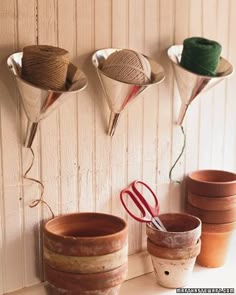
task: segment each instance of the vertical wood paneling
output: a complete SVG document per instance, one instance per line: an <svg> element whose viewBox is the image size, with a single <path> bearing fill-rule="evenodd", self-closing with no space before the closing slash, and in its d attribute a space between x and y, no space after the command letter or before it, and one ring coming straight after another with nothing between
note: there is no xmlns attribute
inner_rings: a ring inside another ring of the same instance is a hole
<svg viewBox="0 0 236 295"><path fill-rule="evenodd" d="M15 85L12 85L12 78L6 67L6 59L16 48L17 39L16 22L17 16L16 1L12 0L0 3L1 21L0 31L1 39L1 47L0 58L1 70L0 74L1 88L1 143L3 159L2 163L3 167L3 177L4 185L3 194L4 198L2 211L4 216L3 243L2 254L3 252L3 282L2 286L3 292L9 291L20 288L23 284L24 278L24 271L22 270L23 262L23 243L21 210L22 210L20 199L21 197L21 191L18 185L20 180L20 162L19 147L18 143L19 139L19 129L18 96L16 96Z"/></svg>
<svg viewBox="0 0 236 295"><path fill-rule="evenodd" d="M74 94L69 96L59 110L60 119L58 128L60 136L59 135L60 143L59 141L60 165L59 171L60 183L60 194L61 198L60 203L60 211L65 212L72 212L76 210L78 206L78 200L75 196L77 195L77 169L78 165L77 154L77 108L76 95ZM73 0L68 2L63 0L58 0L58 47L64 48L70 52L70 60L74 62L76 55L76 33L75 26L76 28L75 1Z"/></svg>
<svg viewBox="0 0 236 295"><path fill-rule="evenodd" d="M119 191L123 188L127 186L127 120L127 111L125 110L121 115L121 117L115 133L112 138L111 149L111 176L112 198L112 213L126 218L126 214L124 209L121 205L119 195ZM128 48L128 1L124 0L112 0L112 47L119 48Z"/></svg>
<svg viewBox="0 0 236 295"><path fill-rule="evenodd" d="M230 78L227 82L227 87L226 91L227 95L226 101L225 120L225 127L224 150L224 169L228 169L234 171L235 171L236 167L236 161L234 156L236 148L236 140L235 138L236 130L235 118L236 108L235 91L236 77L234 73L234 76ZM229 24L228 33L228 58L233 65L236 66L236 41L235 43L236 37L235 29L236 25L236 2L231 0L230 0L229 5L229 16L228 20Z"/></svg>
<svg viewBox="0 0 236 295"><path fill-rule="evenodd" d="M57 45L69 50L72 62L79 66L86 74L89 80L88 88L75 96L69 97L61 107L42 122L33 147L36 155L34 166L30 172L30 176L42 179L45 186L45 199L56 213L82 211L92 211L109 212L126 218L129 223L129 254L135 253L146 247L145 227L128 217L119 200L119 191L135 179L143 179L157 192L161 206L161 212L177 211L182 208L183 196L180 185L169 182L168 173L182 146L183 139L179 128L175 125L180 105L180 99L174 79L172 68L166 53L167 48L174 44L180 44L187 36L202 36L219 41L223 47L222 55L230 60L231 64L236 64L235 5L234 0L99 0L10 0L0 2L0 38L1 42L0 61L2 68L0 72L0 241L0 294L37 283L42 277L40 221L51 217L46 208L28 208L29 203L39 196L40 190L38 185L22 179L22 175L30 163L31 157L29 151L22 146L27 120L19 101L19 94L16 90L15 83L6 68L6 57L24 46L37 43L42 44ZM220 168L236 171L236 126L234 122L236 107L234 96L235 75L225 83L222 83L194 101L190 106L184 122L187 138L185 154L173 172L173 179L183 179L187 172L200 168ZM114 137L107 136L107 127L110 111L105 100L96 72L91 63L91 54L97 49L107 47L129 48L142 52L156 60L165 68L166 78L164 82L149 89L130 105L122 115ZM134 207L130 201L129 206Z"/></svg>
<svg viewBox="0 0 236 295"><path fill-rule="evenodd" d="M199 116L200 118L199 111L200 99L196 98L191 104L188 109L188 111L185 119L186 123L186 138L185 163L185 172L193 171L198 169L198 154L199 144L198 146L199 140ZM202 0L190 0L189 7L189 36L202 36Z"/></svg>
<svg viewBox="0 0 236 295"><path fill-rule="evenodd" d="M170 0L160 0L160 17L159 21L160 31L160 37L159 41L160 51L160 59L162 64L165 69L166 73L166 77L163 83L159 84L159 102L158 125L158 182L164 182L169 181L168 176L171 165L171 149L172 127L172 107L173 85L173 81L172 68L167 56L166 52L167 48L173 44L174 40L174 1Z"/></svg>
<svg viewBox="0 0 236 295"><path fill-rule="evenodd" d="M96 201L94 195L95 191L94 186L94 132L94 107L95 103L94 100L95 92L92 83L89 82L88 87L80 94L78 94L78 132L77 130L78 138L78 151L79 187L78 195L79 199L79 211L95 211ZM79 65L89 78L92 74L94 78L96 74L92 67L91 60L91 54L94 50L94 0L83 1L85 0L76 1L77 7L76 11L77 13L77 24L76 28L77 34L77 55L80 56L79 61Z"/></svg>
<svg viewBox="0 0 236 295"><path fill-rule="evenodd" d="M143 109L143 174L142 176L143 180L150 184L150 186L156 191L157 173L157 135L158 107L158 89L159 85L155 85L146 90L144 94ZM159 25L157 21L159 18L159 1L153 0L149 1L145 1L145 5L144 9L145 13L144 18L144 45L143 52L148 56L156 60L158 55L159 47ZM142 248L146 248L146 226L147 225L143 224L142 229Z"/></svg>
<svg viewBox="0 0 236 295"><path fill-rule="evenodd" d="M108 213L111 212L111 181L110 160L110 156L111 138L106 135L107 131L107 127L108 115L109 113L107 104L105 103L103 95L101 91L101 87L99 87L100 91L98 91L96 96L94 97L95 101L95 170L95 179L96 189L95 193L96 199L96 211L100 211ZM111 0L104 0L102 1L95 1L95 48L97 49L109 47L111 46Z"/></svg>
<svg viewBox="0 0 236 295"><path fill-rule="evenodd" d="M189 0L175 0L175 14L174 37L174 44L182 44L184 39L188 37L189 31L189 19L188 15L189 11ZM184 142L184 138L180 126L173 124L172 125L172 166L180 154ZM173 210L182 210L184 207L184 197L183 186L177 183L172 183L170 188L171 208ZM173 98L173 112L172 117L173 123L177 122L179 112L181 105L181 101L178 90L177 85L175 80L173 91L174 89ZM173 180L182 180L184 176L185 160L184 154L182 156L176 165L173 171L172 176ZM183 122L184 131L185 129L185 122Z"/></svg>
<svg viewBox="0 0 236 295"><path fill-rule="evenodd" d="M213 105L214 89L201 95L200 100L200 123L199 127L200 129L199 148L199 168L202 169L211 167L211 155L213 148ZM216 39L216 34L217 14L216 16L217 8L217 0L210 0L208 1L203 1L202 6L202 35L207 38L214 40Z"/></svg>
<svg viewBox="0 0 236 295"><path fill-rule="evenodd" d="M45 186L44 200L48 202L55 214L57 214L59 207L60 185L60 179L59 181L60 174L59 131L59 112L60 111L56 110L40 123L41 155L41 176ZM47 44L51 45L56 46L58 41L57 38L58 37L57 32L57 1L53 0L43 0L38 2L38 38L39 44ZM50 213L45 206L43 211L46 218L51 218Z"/></svg>
<svg viewBox="0 0 236 295"><path fill-rule="evenodd" d="M143 131L143 95L141 95L129 106L128 113L128 123L127 127L128 137L128 161L127 165L128 173L128 183L132 182L133 180L142 178L142 163L143 165L142 157L143 141L142 143ZM144 0L129 0L129 47L140 52L143 52L144 46ZM141 239L142 229L141 224L129 217L129 245L130 254L137 252L141 249ZM132 200L129 204L130 208L134 206Z"/></svg>
<svg viewBox="0 0 236 295"><path fill-rule="evenodd" d="M41 280L39 275L41 271L38 257L40 253L40 234L39 230L40 214L40 208L31 209L29 205L34 199L38 198L39 194L38 185L27 180L21 181L25 186L22 186L23 198L22 197L23 206L22 217L24 221L24 264L25 280L24 284L27 286L35 284ZM36 5L35 1L22 0L17 2L18 20L17 18L18 30L18 46L21 51L24 46L34 44L36 40L36 16L35 18ZM30 172L30 176L35 178L39 177L38 172L38 135L36 135L33 146L35 153L36 160ZM23 169L22 174L27 170L30 164L32 156L30 150L26 148L22 148L22 153L21 151ZM27 118L21 105L20 111L21 117L21 142L24 142L24 139L27 126Z"/></svg>
<svg viewBox="0 0 236 295"><path fill-rule="evenodd" d="M223 152L225 143L224 140L225 135L224 133L225 127L224 129L225 116L226 94L226 82L224 81L215 87L214 91L213 104L212 132L213 136L212 141L211 166L217 169L223 169L223 157L224 153ZM229 22L224 20L230 19L228 14L229 10L229 1L220 1L218 0L216 4L217 5L216 18L217 19L216 26L216 39L222 46L222 56L226 57L227 53L228 37L228 26Z"/></svg>

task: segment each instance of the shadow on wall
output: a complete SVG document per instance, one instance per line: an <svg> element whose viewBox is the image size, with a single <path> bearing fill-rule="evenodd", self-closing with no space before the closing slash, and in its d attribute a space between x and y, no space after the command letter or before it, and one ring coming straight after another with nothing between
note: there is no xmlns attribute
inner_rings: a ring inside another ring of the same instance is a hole
<svg viewBox="0 0 236 295"><path fill-rule="evenodd" d="M109 109L105 99L101 85L95 69L92 63L92 56L94 52L90 52L92 53L81 55L80 55L76 61L80 68L85 74L88 78L88 86L84 91L88 93L89 98L94 102L95 112L95 114L99 113L99 119L101 120L101 124L100 124L104 130L104 134L105 136L107 132L107 128L109 113Z"/></svg>

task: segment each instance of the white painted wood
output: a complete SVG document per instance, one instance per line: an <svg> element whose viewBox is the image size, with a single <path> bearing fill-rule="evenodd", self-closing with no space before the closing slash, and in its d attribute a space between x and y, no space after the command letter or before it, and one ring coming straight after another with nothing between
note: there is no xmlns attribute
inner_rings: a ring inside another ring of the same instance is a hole
<svg viewBox="0 0 236 295"><path fill-rule="evenodd" d="M172 212L182 209L184 197L182 187L169 181L168 172L182 146L182 136L179 129L175 125L180 99L174 80L172 68L166 54L167 48L175 43L181 43L186 36L202 36L218 40L223 46L222 55L229 59L232 64L236 64L236 38L235 33L236 5L234 0L111 0L73 0L69 1L59 0L10 0L0 2L0 38L1 42L0 61L1 65L0 78L0 251L0 294L38 283L42 278L41 243L41 221L51 217L49 211L42 206L32 209L28 207L29 203L40 195L40 189L38 185L22 179L22 175L30 163L31 156L28 150L22 147L27 120L20 104L18 92L14 80L6 68L6 58L12 53L21 49L26 45L39 43L62 46L70 51L72 62L79 66L88 76L89 82L88 88L75 96L71 96L61 107L42 122L33 146L35 153L35 160L30 176L43 180L45 187L45 198L56 213L82 211L99 211L116 214L129 220L129 254L136 253L146 248L145 227L128 217L119 200L119 192L135 179L144 179L157 193L161 207L161 212ZM174 179L183 179L188 172L200 168L215 168L236 171L235 79L235 75L225 83L221 84L193 102L189 109L184 122L187 138L185 154L173 172ZM149 89L124 111L113 139L107 136L107 127L110 110L107 105L96 73L91 62L91 55L97 48L112 47L131 48L144 53L157 60L166 70L166 81ZM147 271L146 262L139 258L135 261L136 268L131 268L131 273L135 276ZM32 287L29 294L39 294L36 288Z"/></svg>
<svg viewBox="0 0 236 295"><path fill-rule="evenodd" d="M183 210L184 206L184 189L183 180L185 176L184 174L185 162L185 150L184 153L179 160L172 171L171 176L173 181L170 186L170 195L172 207L177 211ZM181 127L173 123L177 122L180 108L181 106L181 101L178 90L177 85L174 79L173 96L172 133L171 164L171 168L179 156L183 148L184 141L184 137L182 132ZM174 44L182 44L183 40L187 38L189 33L189 0L175 0L175 13L174 36ZM185 133L186 126L185 119L182 125ZM174 183L177 181L182 183Z"/></svg>
<svg viewBox="0 0 236 295"><path fill-rule="evenodd" d="M128 179L128 184L137 179L142 179L143 165L142 153L143 149L143 110L144 112L143 103L143 95L141 95L134 100L128 107L128 123L127 127L128 145L127 171ZM140 0L130 0L129 3L129 48L142 52L144 48L144 29L143 25L144 19L144 1ZM142 234L142 225L131 217L128 218L129 224L129 254L135 253L141 250ZM134 211L136 215L138 212L133 209L137 208L131 200L127 202L127 203L132 211Z"/></svg>
<svg viewBox="0 0 236 295"><path fill-rule="evenodd" d="M12 291L20 288L24 283L24 271L22 267L24 263L22 215L22 203L20 200L23 194L18 186L21 178L21 165L19 147L20 128L19 111L19 97L16 93L16 87L12 83L11 77L6 65L6 60L9 55L15 51L17 42L16 33L17 24L16 21L16 1L0 2L1 20L0 34L1 36L1 50L0 54L1 70L0 79L1 77L1 137L2 159L2 179L4 184L2 192L4 197L2 204L2 208L1 213L3 213L2 230L3 246L1 250L2 254L1 276L2 280L1 292Z"/></svg>
<svg viewBox="0 0 236 295"><path fill-rule="evenodd" d="M159 98L158 93L159 89L159 85L154 85L145 91L143 101L143 167L142 178L145 182L149 183L151 187L155 190L155 186L157 182L157 132L158 128L157 124L158 118L158 106ZM160 2L155 0L150 1L145 1L144 13L144 45L143 52L148 56L156 60L159 49L159 28L158 24L156 20L159 19L159 8ZM145 223L142 227L142 249L146 249L146 226Z"/></svg>
<svg viewBox="0 0 236 295"><path fill-rule="evenodd" d="M40 282L40 276L42 271L39 259L40 253L40 222L41 218L40 213L40 208L31 209L29 205L33 200L38 198L40 193L38 184L36 184L28 180L21 179L22 191L22 213L24 242L24 285L29 286ZM36 21L35 12L37 8L35 2L24 0L17 4L17 8L18 42L18 47L22 50L24 46L36 43ZM39 175L38 150L38 133L36 136L33 145L35 156L34 164L28 176L38 179ZM29 149L22 147L21 151L22 175L28 168L32 159L32 155ZM21 135L20 139L21 143L24 143L25 136L27 128L27 118L22 106L22 104L19 105L21 120ZM24 29L27 28L27 31Z"/></svg>
<svg viewBox="0 0 236 295"><path fill-rule="evenodd" d="M119 193L121 189L127 187L127 109L122 114L114 135L111 141L111 184L112 190L111 194L112 200L112 214L120 216L127 219L127 215L125 209L121 206ZM112 47L119 48L128 48L128 7L129 3L125 0L112 0Z"/></svg>
<svg viewBox="0 0 236 295"><path fill-rule="evenodd" d="M89 82L87 88L82 92L77 95L77 103L78 123L77 127L78 149L78 170L77 174L78 188L78 199L79 211L95 211L96 202L95 193L95 179L94 175L95 163L95 152L94 148L95 142L95 107L96 89L93 84ZM91 63L91 54L94 50L94 1L92 0L86 1L80 0L76 2L76 16L77 14L76 23L77 21L76 28L77 33L76 37L77 49L77 60L80 67L88 77L91 76L95 79L97 79L94 69ZM98 87L98 81L97 82L96 86Z"/></svg>
<svg viewBox="0 0 236 295"><path fill-rule="evenodd" d="M200 122L199 129L200 127L199 150L199 168L204 169L212 167L211 159L211 155L213 148L213 100L215 92L213 88L207 92L203 94L199 97L200 101ZM207 1L202 1L202 33L204 37L215 40L216 38L216 25L218 20L216 19L217 15L216 16L217 0L211 0Z"/></svg>
<svg viewBox="0 0 236 295"><path fill-rule="evenodd" d="M106 213L111 212L111 169L110 165L111 151L111 138L107 134L107 124L109 116L109 112L107 103L105 102L104 95L102 91L100 84L94 97L95 101L95 160L95 181L96 211L100 211ZM109 0L99 1L95 1L95 16L94 14L95 22L95 30L94 34L95 42L95 48L98 49L104 48L111 47L111 1Z"/></svg>
<svg viewBox="0 0 236 295"><path fill-rule="evenodd" d="M55 110L46 118L40 123L40 134L41 166L41 176L45 186L44 200L50 205L56 215L59 209L60 187L60 182L58 177L60 176L60 163L59 142L60 144L59 135L59 110ZM58 42L57 29L58 28L57 21L57 1L51 0L44 0L38 2L38 40L39 44L47 44L51 45L56 46ZM46 219L51 217L50 213L47 208L43 205L43 212ZM49 182L53 186L48 185Z"/></svg>
<svg viewBox="0 0 236 295"><path fill-rule="evenodd" d="M59 151L60 165L59 169L60 185L60 212L73 212L78 208L78 203L77 190L77 171L78 167L77 150L77 116L78 118L76 95L71 95L59 109L59 124L58 128L59 132ZM58 0L58 5L58 46L64 48L70 52L70 58L73 63L75 61L77 48L76 47L76 30L74 29L76 26L76 18L75 1L69 1L68 3L62 0Z"/></svg>
<svg viewBox="0 0 236 295"><path fill-rule="evenodd" d="M199 136L200 132L199 127L199 122L200 112L199 114L200 99L196 98L191 104L188 109L188 111L185 120L186 124L185 125L186 139L185 162L185 171L188 172L193 171L198 169L198 162L199 140ZM202 0L190 0L189 9L189 36L202 36Z"/></svg>
<svg viewBox="0 0 236 295"><path fill-rule="evenodd" d="M236 146L236 141L233 134L236 132L235 119L236 102L234 98L234 92L236 80L236 75L230 78L227 82L226 95L227 95L226 99L225 120L225 127L224 150L224 169L235 171L236 162L233 155L235 154ZM236 47L235 36L236 14L236 2L231 0L229 3L229 9L228 11L229 15L228 22L229 20L228 37L228 58L234 66L236 63L236 57L235 53Z"/></svg>

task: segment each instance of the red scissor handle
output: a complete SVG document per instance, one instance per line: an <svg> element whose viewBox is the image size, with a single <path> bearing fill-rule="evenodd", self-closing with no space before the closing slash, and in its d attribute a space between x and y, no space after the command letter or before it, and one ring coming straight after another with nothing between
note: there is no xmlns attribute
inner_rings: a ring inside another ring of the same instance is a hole
<svg viewBox="0 0 236 295"><path fill-rule="evenodd" d="M130 190L126 189L125 189L120 192L120 199L125 209L128 213L131 216L136 220L142 222L150 222L151 220L151 218L149 218L146 216L146 212L144 208L141 204L136 196ZM135 204L140 211L142 215L142 217L140 217L134 214L130 211L126 205L125 201L124 201L123 197L125 194L129 195L129 196Z"/></svg>
<svg viewBox="0 0 236 295"><path fill-rule="evenodd" d="M132 188L134 192L137 196L138 198L144 206L152 216L153 217L154 217L158 216L160 208L158 200L155 193L153 191L147 184L142 181L138 180L135 180L131 185ZM152 195L154 199L155 203L155 205L154 207L149 204L137 188L136 186L137 184L141 184L145 186Z"/></svg>

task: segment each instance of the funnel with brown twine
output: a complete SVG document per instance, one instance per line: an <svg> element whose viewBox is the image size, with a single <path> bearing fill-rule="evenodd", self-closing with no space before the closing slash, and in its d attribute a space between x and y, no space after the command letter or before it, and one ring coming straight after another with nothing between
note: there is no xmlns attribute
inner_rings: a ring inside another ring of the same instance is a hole
<svg viewBox="0 0 236 295"><path fill-rule="evenodd" d="M26 147L31 147L37 130L38 123L64 102L66 97L83 89L87 86L87 79L83 72L76 67L76 66L69 62L69 54L66 50L56 47L44 45L25 46L23 53L19 52L12 55L8 58L7 63L10 70L15 76L20 93L23 106L28 119L28 127L25 144Z"/></svg>
<svg viewBox="0 0 236 295"><path fill-rule="evenodd" d="M92 57L92 61L97 71L105 96L107 102L111 112L110 116L108 132L109 136L113 136L121 113L127 106L132 101L141 93L150 86L161 82L165 79L165 74L162 66L150 58L134 51L125 49L125 50L114 48L105 48L107 49L102 49L95 52ZM125 54L119 56L119 60L114 54L121 51Z"/></svg>

